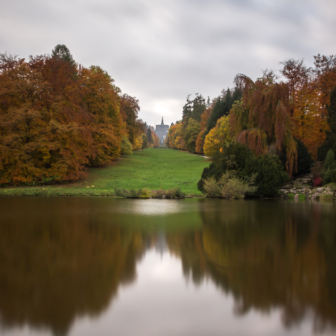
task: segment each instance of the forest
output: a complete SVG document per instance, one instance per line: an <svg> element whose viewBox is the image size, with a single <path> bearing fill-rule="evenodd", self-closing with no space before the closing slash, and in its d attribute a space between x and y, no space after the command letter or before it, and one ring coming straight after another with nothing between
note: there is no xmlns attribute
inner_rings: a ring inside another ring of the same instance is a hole
<svg viewBox="0 0 336 336"><path fill-rule="evenodd" d="M238 190L238 197L248 193L261 196L274 196L282 184L291 177L312 172L314 176L314 186L324 183L336 182L336 59L335 55L325 56L319 54L314 57L314 67L307 67L302 59L289 59L281 63L281 79L272 71L265 70L260 78L254 81L245 75L239 73L234 80L234 87L222 91L220 96L210 100L197 93L193 100L188 96L182 112L182 119L171 125L166 142L167 147L206 155L214 159L209 168L205 168L201 179L198 184L199 189L212 197L220 196L225 197L229 180L233 183L232 188ZM257 192L251 185L257 186Z"/></svg>
<svg viewBox="0 0 336 336"><path fill-rule="evenodd" d="M98 66L84 67L76 63L66 45L57 45L52 51L51 55L30 56L28 60L7 54L0 54L0 186L48 184L67 181L75 181L86 177L88 167L96 167L108 164L123 154L132 154L133 150L159 146L159 140L151 127L137 117L140 107L137 99L121 91L109 74Z"/></svg>

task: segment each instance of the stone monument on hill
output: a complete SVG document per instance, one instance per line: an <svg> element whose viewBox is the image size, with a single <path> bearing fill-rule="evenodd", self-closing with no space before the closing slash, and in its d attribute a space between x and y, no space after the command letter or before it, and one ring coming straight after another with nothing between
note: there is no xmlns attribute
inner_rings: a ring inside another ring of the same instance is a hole
<svg viewBox="0 0 336 336"><path fill-rule="evenodd" d="M163 117L162 118L161 125L156 125L156 127L155 132L158 137L160 141L160 145L164 145L164 142L168 132L169 126L164 124Z"/></svg>

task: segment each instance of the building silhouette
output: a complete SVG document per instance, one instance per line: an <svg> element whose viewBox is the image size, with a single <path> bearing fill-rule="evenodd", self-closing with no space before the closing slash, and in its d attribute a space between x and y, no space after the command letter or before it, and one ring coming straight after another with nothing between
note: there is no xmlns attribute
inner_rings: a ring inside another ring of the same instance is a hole
<svg viewBox="0 0 336 336"><path fill-rule="evenodd" d="M160 141L160 145L164 145L164 142L167 135L169 129L169 125L165 125L162 117L161 125L156 125L155 132L158 137Z"/></svg>

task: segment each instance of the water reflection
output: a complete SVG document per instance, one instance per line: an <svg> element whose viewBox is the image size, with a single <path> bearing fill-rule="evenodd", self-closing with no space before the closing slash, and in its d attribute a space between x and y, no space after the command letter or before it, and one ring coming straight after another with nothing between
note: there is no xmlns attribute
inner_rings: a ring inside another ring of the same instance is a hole
<svg viewBox="0 0 336 336"><path fill-rule="evenodd" d="M188 320L187 315L195 326L184 326L184 335L197 335L197 323L209 313L210 306L216 309L225 302L234 313L230 319L231 331L238 327L244 317L256 314L267 314L265 319L272 320L280 311L283 330L274 334L284 335L310 320L314 331L322 333L336 328L336 274L334 265L336 261L336 208L334 204L311 203L296 203L272 201L174 200L120 200L93 198L70 199L24 198L22 199L0 199L0 324L3 331L27 325L36 330L49 330L55 335L71 335L73 326L94 321L98 317L111 314L113 322L106 330L121 330L129 317L117 319L119 309L125 305L125 314L131 314L131 307L138 307L137 314L151 310L152 318L162 321L168 331L174 323L168 316ZM218 321L212 316L212 335L223 334L222 316L218 316ZM141 336L148 326L144 321L133 319L134 327ZM191 283L202 291L190 294L184 282ZM217 293L204 291L211 283L217 288ZM141 288L140 294L131 294L131 288ZM178 272L177 264L182 264L182 273ZM162 287L163 283L179 284ZM203 301L195 302L204 295Z"/></svg>

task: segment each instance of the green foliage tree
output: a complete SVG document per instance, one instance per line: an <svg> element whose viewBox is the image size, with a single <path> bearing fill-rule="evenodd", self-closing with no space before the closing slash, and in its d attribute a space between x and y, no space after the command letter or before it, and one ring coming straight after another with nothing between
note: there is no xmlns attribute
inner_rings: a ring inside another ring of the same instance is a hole
<svg viewBox="0 0 336 336"><path fill-rule="evenodd" d="M148 148L148 141L147 137L145 133L143 133L142 136L143 139L142 144L142 149Z"/></svg>
<svg viewBox="0 0 336 336"><path fill-rule="evenodd" d="M224 116L230 115L229 114L231 109L235 101L237 101L241 99L242 95L242 91L237 87L236 86L233 90L228 88L226 91L224 91L222 96L218 97L214 106L211 114L207 122L206 134L212 129L216 126L217 120Z"/></svg>
<svg viewBox="0 0 336 336"><path fill-rule="evenodd" d="M147 139L149 143L152 143L153 142L151 130L149 127L147 130Z"/></svg>
<svg viewBox="0 0 336 336"><path fill-rule="evenodd" d="M128 139L126 135L124 135L121 142L120 147L120 151L121 155L128 155L132 154L132 145Z"/></svg>
<svg viewBox="0 0 336 336"><path fill-rule="evenodd" d="M273 197L277 195L279 189L288 178L288 174L284 170L279 158L275 155L271 155L255 156L252 152L246 145L236 143L232 144L229 144L224 153L218 152L214 157L213 161L209 167L205 168L202 174L201 179L198 183L198 189L204 193L204 180L213 176L217 182L222 175L228 171L233 170L237 170L237 177L242 178L250 177L254 174L256 174L255 184L258 188L253 196L258 197Z"/></svg>
<svg viewBox="0 0 336 336"><path fill-rule="evenodd" d="M56 59L60 59L67 62L72 66L75 66L76 63L75 62L72 55L66 45L62 44L59 44L55 46L55 47L52 51L52 57Z"/></svg>
<svg viewBox="0 0 336 336"><path fill-rule="evenodd" d="M191 117L198 122L201 122L201 115L202 115L206 108L206 104L205 100L202 95L197 93L196 96L192 102L192 110Z"/></svg>
<svg viewBox="0 0 336 336"><path fill-rule="evenodd" d="M326 132L326 138L324 142L320 148L318 150L318 158L320 161L324 161L329 150L332 149L336 154L336 86L332 91L330 95L330 106L327 106L328 116L328 122L330 130Z"/></svg>
<svg viewBox="0 0 336 336"><path fill-rule="evenodd" d="M327 154L325 162L323 167L323 171L322 175L324 184L327 184L332 182L336 182L336 164L335 155L332 149L330 149Z"/></svg>
<svg viewBox="0 0 336 336"><path fill-rule="evenodd" d="M187 96L187 101L185 105L183 106L182 115L183 128L185 132L187 127L189 118L192 118L198 122L201 122L201 115L202 115L206 108L206 104L205 100L202 95L197 93L195 98L192 100L190 99L190 95Z"/></svg>
<svg viewBox="0 0 336 336"><path fill-rule="evenodd" d="M200 123L192 118L190 118L187 126L186 131L184 134L184 139L187 146L188 151L192 152L193 153L195 152L196 144L196 140L200 130Z"/></svg>
<svg viewBox="0 0 336 336"><path fill-rule="evenodd" d="M301 140L297 139L295 139L297 146L298 159L297 162L297 173L294 175L301 175L306 174L310 172L311 164L312 166L313 161L309 152L307 148Z"/></svg>

